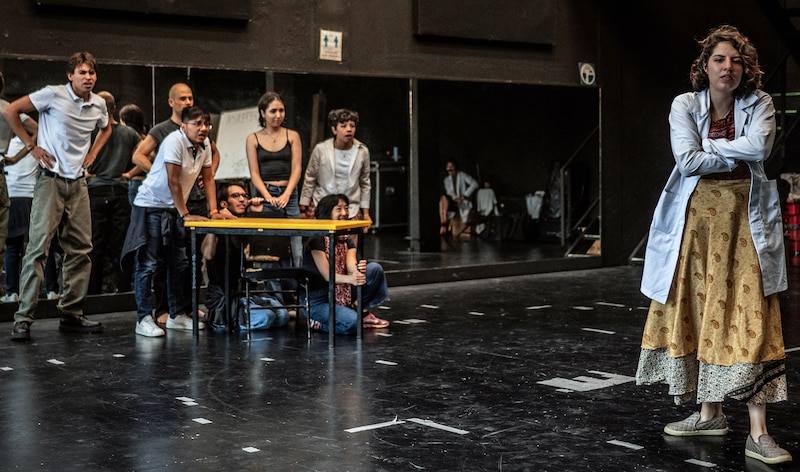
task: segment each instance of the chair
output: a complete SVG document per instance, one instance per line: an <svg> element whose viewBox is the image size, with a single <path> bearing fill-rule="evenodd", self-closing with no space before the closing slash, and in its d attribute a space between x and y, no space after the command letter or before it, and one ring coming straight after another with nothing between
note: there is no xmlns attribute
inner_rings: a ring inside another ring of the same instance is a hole
<svg viewBox="0 0 800 472"><path fill-rule="evenodd" d="M295 321L299 321L301 314L305 317L307 329L307 338L311 337L310 324L310 313L308 279L308 272L302 268L291 267L292 260L289 236L258 236L248 238L242 246L241 269L240 274L243 287L239 289L239 294L244 294L245 300L245 324L247 328L247 335L249 340L251 329L251 310L250 301L252 295L266 294L272 296L279 295L280 305L272 305L277 308L296 309L298 316ZM247 213L246 217L283 217L283 214L263 213ZM288 303L284 297L288 295L294 295L296 299L294 303ZM280 282L293 281L293 285L288 287Z"/></svg>
<svg viewBox="0 0 800 472"><path fill-rule="evenodd" d="M465 233L480 236L484 239L488 239L494 234L494 227L493 222L494 218L500 215L497 205L497 199L494 190L491 188L485 187L478 190L475 197L476 205L470 210L468 219L455 237L459 238Z"/></svg>

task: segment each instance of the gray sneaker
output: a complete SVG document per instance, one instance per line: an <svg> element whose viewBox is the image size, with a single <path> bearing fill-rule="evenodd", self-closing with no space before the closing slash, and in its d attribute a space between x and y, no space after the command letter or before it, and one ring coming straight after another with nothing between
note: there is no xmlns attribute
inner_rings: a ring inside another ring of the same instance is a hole
<svg viewBox="0 0 800 472"><path fill-rule="evenodd" d="M664 432L669 435L676 436L696 436L700 435L707 436L719 436L728 434L728 425L727 420L724 414L713 418L707 421L700 421L700 412L695 412L687 418L681 421L670 423L664 427Z"/></svg>
<svg viewBox="0 0 800 472"><path fill-rule="evenodd" d="M768 434L764 434L759 437L758 441L754 441L748 433L745 450L745 456L756 459L768 464L774 464L793 461L792 456L784 449L778 446L772 438Z"/></svg>

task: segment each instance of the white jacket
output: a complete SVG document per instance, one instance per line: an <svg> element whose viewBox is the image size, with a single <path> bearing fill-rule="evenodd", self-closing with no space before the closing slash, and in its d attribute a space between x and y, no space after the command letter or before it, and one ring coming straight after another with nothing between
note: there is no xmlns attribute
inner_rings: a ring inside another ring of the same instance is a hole
<svg viewBox="0 0 800 472"><path fill-rule="evenodd" d="M760 90L735 100L733 108L737 139L707 139L710 126L710 94L707 89L700 92L690 92L677 96L673 101L669 118L671 145L676 164L671 173L654 212L646 250L641 290L644 295L663 304L667 300L676 268L685 222L685 217L690 197L702 175L717 172L729 172L735 165L735 160L745 161L751 170L751 184L748 210L751 233L760 263L765 297L788 288L780 204L776 182L767 179L762 163L769 155L775 138L775 112L771 96Z"/></svg>
<svg viewBox="0 0 800 472"><path fill-rule="evenodd" d="M371 195L370 156L368 148L358 140L354 140L354 145L357 149L356 155L350 173L346 182L336 182L336 169L333 137L322 142L317 144L312 151L304 177L303 185L299 200L299 205L306 206L313 200L315 205L325 196L338 193L345 194L350 201L349 215L351 218L355 217L360 208L369 208Z"/></svg>
<svg viewBox="0 0 800 472"><path fill-rule="evenodd" d="M472 205L470 198L475 191L479 186L477 181L465 172L456 171L456 186L453 185L453 180L450 175L444 178L444 187L446 195L450 196L454 200L459 196L466 197L459 206L460 217L463 222L467 222Z"/></svg>

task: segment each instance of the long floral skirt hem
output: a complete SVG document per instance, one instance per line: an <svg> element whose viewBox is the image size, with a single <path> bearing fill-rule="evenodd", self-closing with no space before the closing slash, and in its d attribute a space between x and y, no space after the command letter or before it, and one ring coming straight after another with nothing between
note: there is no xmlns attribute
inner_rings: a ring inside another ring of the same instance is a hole
<svg viewBox="0 0 800 472"><path fill-rule="evenodd" d="M669 357L666 349L642 349L636 374L636 385L668 384L669 394L674 397L675 404L679 405L687 403L696 397L697 403L710 402L721 402L727 398L755 405L780 402L787 400L787 387L784 359L753 364L739 363L728 366L711 365L697 360L696 353L677 358Z"/></svg>

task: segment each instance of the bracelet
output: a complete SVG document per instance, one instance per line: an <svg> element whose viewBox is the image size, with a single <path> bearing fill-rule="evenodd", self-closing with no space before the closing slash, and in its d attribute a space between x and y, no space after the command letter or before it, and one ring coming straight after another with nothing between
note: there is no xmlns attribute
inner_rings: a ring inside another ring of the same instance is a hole
<svg viewBox="0 0 800 472"><path fill-rule="evenodd" d="M219 210L215 208L210 211L210 215L214 215L219 213Z"/></svg>

